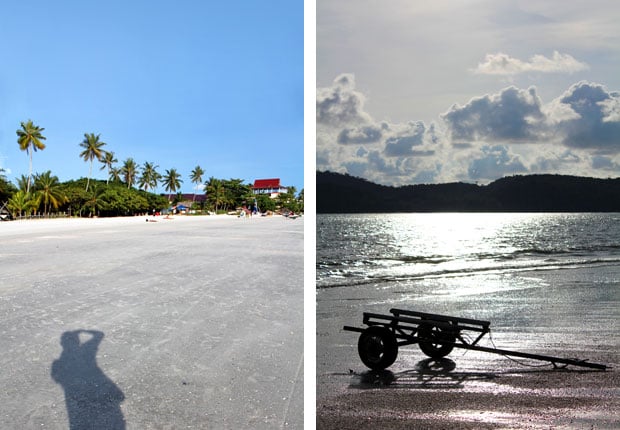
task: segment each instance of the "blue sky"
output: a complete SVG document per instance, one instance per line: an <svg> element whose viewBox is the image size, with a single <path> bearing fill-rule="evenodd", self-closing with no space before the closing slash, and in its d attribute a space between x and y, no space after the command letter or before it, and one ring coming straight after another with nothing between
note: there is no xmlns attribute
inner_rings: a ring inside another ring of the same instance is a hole
<svg viewBox="0 0 620 430"><path fill-rule="evenodd" d="M620 172L620 4L614 0L592 0L585 2L568 2L561 0L444 0L439 2L402 0L383 2L372 0L317 0L316 58L317 102L316 169L343 172L384 184L442 183L456 181L487 183L503 176L548 173L617 178Z"/></svg>
<svg viewBox="0 0 620 430"><path fill-rule="evenodd" d="M240 178L252 183L254 179L279 177L284 185L295 186L299 192L304 187L303 164L303 59L303 1L297 0L227 2L203 1L50 1L35 0L26 2L3 2L0 11L0 163L10 181L28 172L28 156L18 148L16 132L22 122L30 119L45 130L47 149L34 153L33 170L39 172L50 170L63 181L88 176L88 164L79 157L84 133L100 134L106 150L113 151L120 164L130 156L140 165L147 161L157 164L159 173L174 167L183 176L182 192L193 192L189 174L197 164L206 171L205 178ZM106 173L93 167L94 178L105 179Z"/></svg>

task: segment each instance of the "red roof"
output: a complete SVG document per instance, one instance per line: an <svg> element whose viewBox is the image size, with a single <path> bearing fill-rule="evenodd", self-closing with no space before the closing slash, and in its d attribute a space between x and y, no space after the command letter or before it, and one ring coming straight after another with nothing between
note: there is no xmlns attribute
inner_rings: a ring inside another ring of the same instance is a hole
<svg viewBox="0 0 620 430"><path fill-rule="evenodd" d="M279 178L275 178L273 179L259 179L255 180L253 188L256 189L271 189L280 188L280 180Z"/></svg>

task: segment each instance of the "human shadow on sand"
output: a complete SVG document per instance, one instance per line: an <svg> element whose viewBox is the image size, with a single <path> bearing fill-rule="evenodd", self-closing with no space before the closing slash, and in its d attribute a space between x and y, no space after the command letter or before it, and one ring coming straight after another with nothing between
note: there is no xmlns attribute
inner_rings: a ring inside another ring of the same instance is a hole
<svg viewBox="0 0 620 430"><path fill-rule="evenodd" d="M418 361L414 369L396 373L389 370L374 371L370 371L354 374L349 388L363 389L386 388L399 388L440 389L458 389L463 388L464 381L479 380L491 380L498 376L494 373L484 372L461 372L455 371L456 367L456 363L452 360L446 358L438 359L429 359Z"/></svg>
<svg viewBox="0 0 620 430"><path fill-rule="evenodd" d="M98 348L104 336L103 332L92 330L77 330L64 332L61 337L61 343L63 350L60 357L52 363L51 376L54 381L62 386L64 392L70 430L100 429L115 430L122 430L126 429L125 422L120 406L125 398L124 394L110 378L98 367L96 359Z"/></svg>

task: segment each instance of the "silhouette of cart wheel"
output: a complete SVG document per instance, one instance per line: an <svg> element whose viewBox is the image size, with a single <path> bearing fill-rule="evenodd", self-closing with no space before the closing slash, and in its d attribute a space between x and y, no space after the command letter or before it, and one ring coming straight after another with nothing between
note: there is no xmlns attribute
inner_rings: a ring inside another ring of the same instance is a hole
<svg viewBox="0 0 620 430"><path fill-rule="evenodd" d="M454 331L428 323L421 323L418 328L418 337L422 339L419 343L419 347L424 354L434 359L439 359L445 357L453 350L456 337Z"/></svg>
<svg viewBox="0 0 620 430"><path fill-rule="evenodd" d="M370 326L363 331L360 336L358 342L358 352L363 363L372 370L382 370L393 364L396 359L398 351L398 347L396 337L388 328L381 326Z"/></svg>

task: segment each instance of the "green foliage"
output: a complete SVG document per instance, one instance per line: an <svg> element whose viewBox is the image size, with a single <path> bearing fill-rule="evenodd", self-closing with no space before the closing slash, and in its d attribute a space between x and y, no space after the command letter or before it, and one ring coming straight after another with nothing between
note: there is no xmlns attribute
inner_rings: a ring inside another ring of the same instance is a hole
<svg viewBox="0 0 620 430"><path fill-rule="evenodd" d="M0 206L12 196L17 190L17 189L12 183L7 180L6 176L3 175L4 170L0 168Z"/></svg>
<svg viewBox="0 0 620 430"><path fill-rule="evenodd" d="M29 172L26 193L30 192L30 187L32 180L32 154L38 150L42 150L45 149L45 145L42 141L46 139L41 133L44 129L34 124L31 119L25 122L21 122L21 128L16 131L18 137L17 141L19 146L22 151L26 151L29 156Z"/></svg>
<svg viewBox="0 0 620 430"><path fill-rule="evenodd" d="M68 200L60 209L77 216L125 216L149 213L160 211L168 206L167 198L152 193L127 187L121 183L110 183L106 185L106 181L91 181L92 185L87 193L84 188L85 178L80 180L67 182L61 185Z"/></svg>
<svg viewBox="0 0 620 430"><path fill-rule="evenodd" d="M163 174L162 182L166 190L171 194L175 194L180 187L182 182L181 175L176 171L177 170L173 168L166 171L164 175ZM172 198L169 196L169 200Z"/></svg>
<svg viewBox="0 0 620 430"><path fill-rule="evenodd" d="M135 182L138 167L136 163L133 158L129 158L125 160L123 165L120 171L121 176L127 185L127 188L131 188Z"/></svg>
<svg viewBox="0 0 620 430"><path fill-rule="evenodd" d="M270 196L266 194L260 194L255 196L258 207L261 212L272 211L272 212L276 210L277 209L277 205L275 200L270 198Z"/></svg>
<svg viewBox="0 0 620 430"><path fill-rule="evenodd" d="M40 198L30 193L28 193L22 190L19 190L13 194L13 195L8 201L7 207L14 217L24 216L28 216L34 213L39 206L40 202Z"/></svg>
<svg viewBox="0 0 620 430"><path fill-rule="evenodd" d="M40 197L41 204L43 205L43 214L46 215L51 208L58 209L60 205L66 202L66 197L60 188L60 183L57 176L53 176L49 170L41 174L35 175L34 186L34 194Z"/></svg>
<svg viewBox="0 0 620 430"><path fill-rule="evenodd" d="M239 179L222 180L211 177L205 184L207 196L207 203L209 208L215 211L227 211L243 205L249 205L253 202L254 198L252 191L251 186L247 184L243 184L243 180Z"/></svg>
<svg viewBox="0 0 620 430"><path fill-rule="evenodd" d="M95 158L100 161L104 159L106 151L101 148L107 144L99 140L101 135L96 135L93 133L84 133L84 139L79 145L84 149L79 155L86 161L90 161L89 174L86 186L86 190L88 191L89 184L92 173L92 165Z"/></svg>
<svg viewBox="0 0 620 430"><path fill-rule="evenodd" d="M281 210L289 210L295 212L301 212L301 208L298 202L293 193L282 193L275 199L276 203Z"/></svg>
<svg viewBox="0 0 620 430"><path fill-rule="evenodd" d="M158 166L153 163L145 162L142 168L141 176L138 181L138 186L146 191L150 189L154 190L162 176L156 170Z"/></svg>

